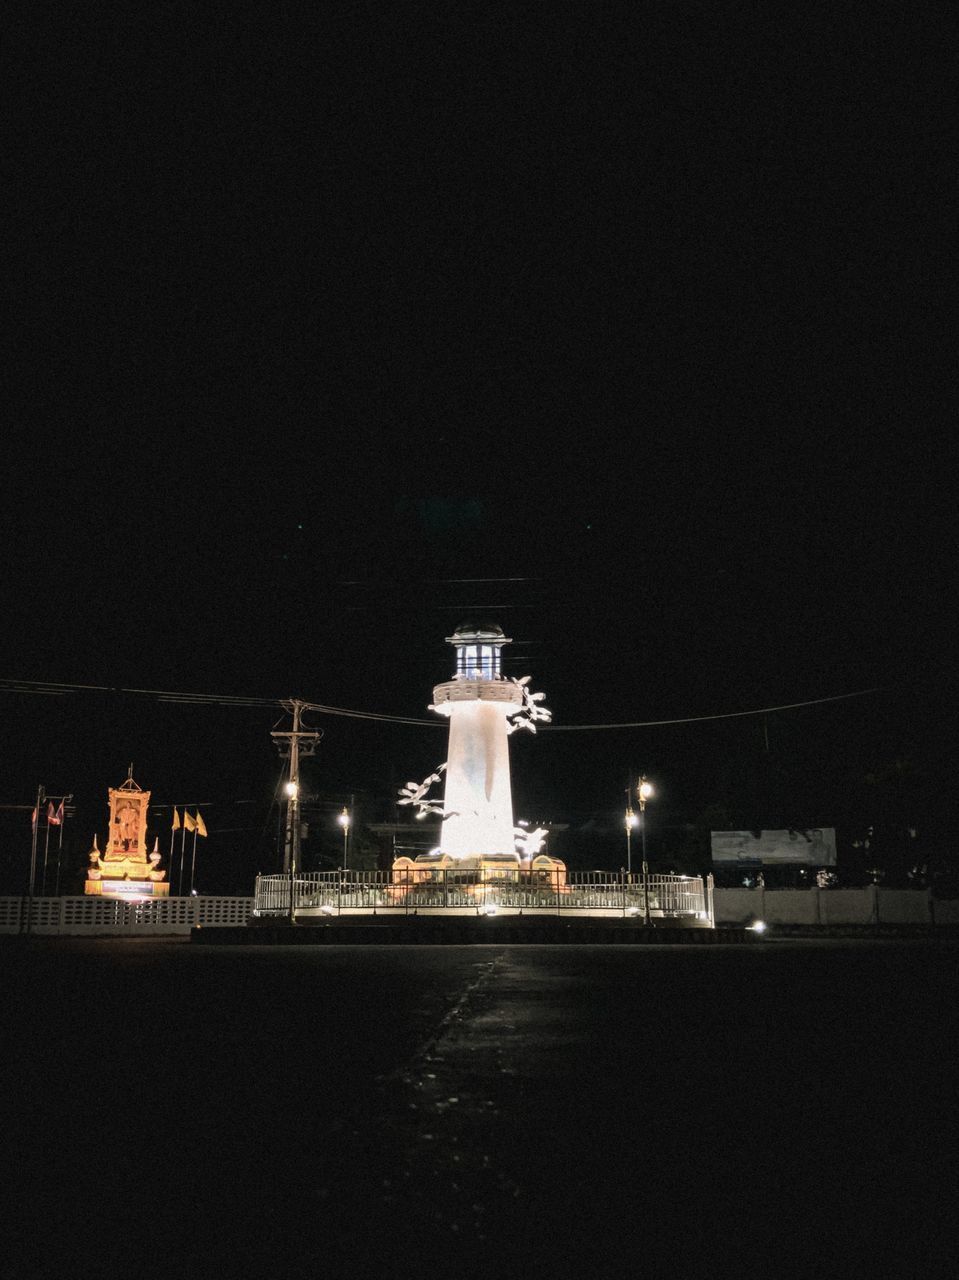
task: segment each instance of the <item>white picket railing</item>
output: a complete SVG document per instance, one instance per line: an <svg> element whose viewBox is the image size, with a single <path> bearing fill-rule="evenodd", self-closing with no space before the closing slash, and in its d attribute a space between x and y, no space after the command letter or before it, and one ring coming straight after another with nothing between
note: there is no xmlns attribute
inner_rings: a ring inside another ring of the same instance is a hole
<svg viewBox="0 0 959 1280"><path fill-rule="evenodd" d="M671 875L627 876L607 872L559 873L554 871L513 873L486 879L456 869L410 868L396 875L387 871L353 871L298 873L293 888L296 915L338 915L368 912L404 914L414 911L478 912L495 910L569 914L614 914L710 922L710 905L702 878ZM289 874L257 877L253 913L255 917L289 916L291 885Z"/></svg>
<svg viewBox="0 0 959 1280"><path fill-rule="evenodd" d="M34 897L29 910L27 897L0 897L0 934L74 935L137 934L188 934L193 926L214 927L245 925L252 914L254 900L250 897L222 896L189 896L152 899L136 902L91 895L70 897Z"/></svg>

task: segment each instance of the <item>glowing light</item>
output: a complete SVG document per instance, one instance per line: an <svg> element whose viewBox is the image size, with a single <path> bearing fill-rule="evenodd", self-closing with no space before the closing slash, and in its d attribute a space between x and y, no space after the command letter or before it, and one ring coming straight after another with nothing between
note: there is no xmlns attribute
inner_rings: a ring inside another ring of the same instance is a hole
<svg viewBox="0 0 959 1280"><path fill-rule="evenodd" d="M294 798L298 795L298 784L293 780L289 780L284 787L285 792L289 797Z"/></svg>
<svg viewBox="0 0 959 1280"><path fill-rule="evenodd" d="M765 922L761 921L755 921L750 927L751 930L760 934L765 932L766 928Z"/></svg>
<svg viewBox="0 0 959 1280"><path fill-rule="evenodd" d="M652 797L655 793L655 789L651 783L644 779L639 783L638 793L641 800L645 801Z"/></svg>
<svg viewBox="0 0 959 1280"><path fill-rule="evenodd" d="M345 806L342 811L338 816L337 821L345 830L349 828L351 821L349 813Z"/></svg>

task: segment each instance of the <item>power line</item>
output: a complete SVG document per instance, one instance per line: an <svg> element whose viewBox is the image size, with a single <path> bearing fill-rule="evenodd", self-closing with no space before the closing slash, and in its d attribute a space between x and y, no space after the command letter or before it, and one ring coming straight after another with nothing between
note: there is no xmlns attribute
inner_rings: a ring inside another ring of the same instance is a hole
<svg viewBox="0 0 959 1280"><path fill-rule="evenodd" d="M582 725L549 725L544 731L596 730L664 726L763 715L774 712L794 709L855 698L885 691L879 687L849 693L744 711L699 716L637 722L628 722Z"/></svg>
<svg viewBox="0 0 959 1280"><path fill-rule="evenodd" d="M0 679L0 692L48 695L62 695L73 692L99 692L120 695L147 696L162 702L182 705L263 708L282 708L289 699L200 693L196 692L121 686L112 686ZM367 712L312 703L307 704L310 709L322 714L393 723L434 727L443 727L438 721Z"/></svg>
<svg viewBox="0 0 959 1280"><path fill-rule="evenodd" d="M0 692L45 694L51 692L93 691L154 697L159 701L183 705L237 707L282 707L290 700L278 698L247 697L179 691L0 679ZM885 691L881 686L868 689L791 703L733 712L655 720L572 725L552 724L541 727L540 732L595 731L688 724L761 715L851 699ZM431 720L355 710L310 702L303 705L319 714L383 723L436 728L447 728L446 720Z"/></svg>

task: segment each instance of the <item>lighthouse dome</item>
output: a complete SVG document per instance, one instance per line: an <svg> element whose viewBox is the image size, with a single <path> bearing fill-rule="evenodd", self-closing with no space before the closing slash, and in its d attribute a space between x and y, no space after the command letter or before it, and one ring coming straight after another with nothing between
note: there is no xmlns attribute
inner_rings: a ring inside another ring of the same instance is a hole
<svg viewBox="0 0 959 1280"><path fill-rule="evenodd" d="M447 638L450 643L460 643L464 644L481 642L492 643L509 643L503 631L498 625L487 620L471 618L460 623L454 632L453 636Z"/></svg>

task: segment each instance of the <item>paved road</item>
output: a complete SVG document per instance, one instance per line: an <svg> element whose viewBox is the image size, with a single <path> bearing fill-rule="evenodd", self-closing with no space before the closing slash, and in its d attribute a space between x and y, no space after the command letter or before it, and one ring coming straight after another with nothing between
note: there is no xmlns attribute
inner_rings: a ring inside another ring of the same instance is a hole
<svg viewBox="0 0 959 1280"><path fill-rule="evenodd" d="M866 1262L894 1276L950 1274L939 1240L953 1213L957 946L941 944L767 944L744 947L478 947L202 948L176 940L63 940L4 941L4 1053L14 1081L3 1096L14 1209L5 1213L5 1278L73 1274L294 1274L600 1275L836 1274Z"/></svg>

